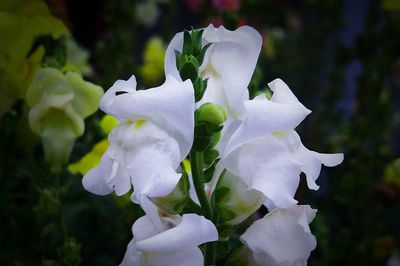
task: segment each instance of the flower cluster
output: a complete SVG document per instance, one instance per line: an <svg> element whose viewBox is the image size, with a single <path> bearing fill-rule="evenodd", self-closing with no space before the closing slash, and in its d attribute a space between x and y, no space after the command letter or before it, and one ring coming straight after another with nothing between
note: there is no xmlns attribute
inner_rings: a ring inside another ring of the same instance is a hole
<svg viewBox="0 0 400 266"><path fill-rule="evenodd" d="M308 150L302 143L295 129L311 111L302 105L284 82L279 78L269 83L270 93L250 99L247 89L256 65L262 42L261 36L251 27L244 26L232 31L210 25L205 29L179 33L173 38L167 49L164 64L166 79L163 85L145 90L136 90L136 80L133 75L128 81L119 80L107 91L100 103L100 108L120 121L109 134L109 145L98 166L86 173L83 179L83 186L89 191L103 196L114 191L118 195L126 194L133 188L132 201L141 205L146 215L135 222L132 227L133 239L129 244L122 265L208 265L216 263L215 241L225 242L234 234L235 226L257 211L263 203L270 211L267 215L253 223L240 238L243 246L234 252L228 261L235 264L241 262L256 265L305 265L310 254L316 245L315 237L311 234L309 224L317 212L307 205L297 205L294 195L298 187L301 173L306 175L308 187L314 190L318 189L316 182L322 166L337 166L343 159L343 154L323 154Z"/></svg>

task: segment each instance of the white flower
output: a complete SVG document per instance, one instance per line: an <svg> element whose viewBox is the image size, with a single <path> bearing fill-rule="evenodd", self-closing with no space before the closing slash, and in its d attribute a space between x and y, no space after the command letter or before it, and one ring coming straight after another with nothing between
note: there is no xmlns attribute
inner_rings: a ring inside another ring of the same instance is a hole
<svg viewBox="0 0 400 266"><path fill-rule="evenodd" d="M211 24L203 31L203 45L212 42L213 44L208 48L203 62L199 70L200 74L203 79L208 78L207 89L201 101L196 104L200 106L204 103L209 102L217 104L227 109L228 113L235 116L245 100L249 98L247 87L251 79L261 47L262 38L258 32L249 26L243 26L234 31L230 31L221 26L217 29ZM165 60L165 73L173 76L177 79L181 79L176 65L175 50L181 51L183 46L183 34L182 32L175 35L167 48Z"/></svg>
<svg viewBox="0 0 400 266"><path fill-rule="evenodd" d="M188 154L193 140L193 126L194 98L192 85L189 81L180 82L169 76L161 87L140 91L135 91L136 83L134 76L127 81L118 81L107 91L100 104L102 110L116 117L122 122L113 129L109 136L110 147L103 156L99 165L88 172L83 179L83 186L90 192L101 195L111 193L114 189L117 195L122 195L128 192L133 184L135 193L133 200L137 201L141 194L150 197L158 197L167 195L173 190L182 175L175 172L179 164Z"/></svg>
<svg viewBox="0 0 400 266"><path fill-rule="evenodd" d="M178 215L170 216L162 216L152 210L150 213L138 219L132 226L133 239L129 244L124 258L121 264L123 266L184 266L189 265L198 266L202 266L204 262L203 254L197 245L218 240L218 233L214 224L202 216L195 214L184 214L182 217Z"/></svg>
<svg viewBox="0 0 400 266"><path fill-rule="evenodd" d="M312 209L308 205L300 206L295 205L286 209L276 209L269 213L261 219L254 222L240 238L252 252L252 256L257 265L273 266L286 265L292 266L297 265L307 265L307 260L310 255L311 251L315 249L316 245L316 240L310 231L309 224L315 216L316 210Z"/></svg>
<svg viewBox="0 0 400 266"><path fill-rule="evenodd" d="M220 146L224 166L230 171L241 178L247 185L262 192L267 198L265 203L270 210L276 207L284 208L297 203L293 198L298 186L301 172L306 174L309 189L319 189L315 182L318 177L321 169L321 164L328 166L335 166L341 163L343 159L343 154L323 154L308 150L301 142L300 138L294 129L310 112L297 99L283 81L278 79L269 84L274 94L270 100L263 96L257 97L253 100L245 102L246 112L242 121L234 121L223 134L223 139Z"/></svg>

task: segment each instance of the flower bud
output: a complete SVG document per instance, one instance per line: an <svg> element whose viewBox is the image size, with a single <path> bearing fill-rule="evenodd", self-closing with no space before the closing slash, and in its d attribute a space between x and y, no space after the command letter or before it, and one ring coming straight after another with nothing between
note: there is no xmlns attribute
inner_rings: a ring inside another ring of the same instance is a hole
<svg viewBox="0 0 400 266"><path fill-rule="evenodd" d="M226 172L225 175L221 176L213 193L215 200L215 204L219 214L220 214L219 219L227 224L234 225L239 224L256 211L257 211L264 201L265 197L261 192L250 188L243 183L241 179L229 172Z"/></svg>
<svg viewBox="0 0 400 266"><path fill-rule="evenodd" d="M221 125L222 124L226 121L227 117L226 111L221 107L215 104L210 103L206 103L202 105L199 108L196 113L196 117L198 122L203 122L217 126Z"/></svg>

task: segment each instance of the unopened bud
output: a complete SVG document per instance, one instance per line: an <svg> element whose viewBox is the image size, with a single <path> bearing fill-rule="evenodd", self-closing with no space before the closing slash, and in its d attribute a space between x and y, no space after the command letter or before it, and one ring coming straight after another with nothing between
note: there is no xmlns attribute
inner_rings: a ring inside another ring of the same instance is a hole
<svg viewBox="0 0 400 266"><path fill-rule="evenodd" d="M227 171L220 179L214 191L215 204L219 214L220 214L219 219L225 223L231 225L235 225L240 223L260 208L266 197L260 192L250 188L238 177Z"/></svg>
<svg viewBox="0 0 400 266"><path fill-rule="evenodd" d="M199 122L203 122L218 126L222 124L226 121L227 117L226 111L221 107L215 104L210 103L206 103L201 106L200 107L196 113L198 123Z"/></svg>

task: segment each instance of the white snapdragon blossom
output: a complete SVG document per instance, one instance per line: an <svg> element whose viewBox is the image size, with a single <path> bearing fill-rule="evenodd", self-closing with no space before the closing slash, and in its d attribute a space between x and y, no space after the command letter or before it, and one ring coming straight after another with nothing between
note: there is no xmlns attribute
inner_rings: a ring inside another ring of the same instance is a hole
<svg viewBox="0 0 400 266"><path fill-rule="evenodd" d="M308 186L312 189L319 189L315 182L319 175L322 164L329 166L335 166L343 160L343 154L321 154L306 149L294 129L298 126L311 111L302 105L284 82L278 78L268 85L274 93L270 100L261 95L250 101L247 88L252 76L260 50L262 38L253 28L247 26L241 27L234 31L229 31L222 27L215 28L211 25L203 30L203 45L213 41L206 53L204 61L200 68L200 76L209 79L206 91L198 106L206 102L212 102L225 108L228 112L228 118L224 124L220 141L217 146L224 167L235 175L241 178L246 185L263 193L266 197L265 204L271 209L278 207L287 207L297 203L293 198L298 186L301 171L306 174ZM179 78L179 73L175 64L174 50L180 51L183 41L183 33L178 33L171 42L166 53L165 72Z"/></svg>
<svg viewBox="0 0 400 266"><path fill-rule="evenodd" d="M253 261L259 266L281 266L285 265L298 266L307 265L307 260L310 255L311 251L315 249L316 245L316 240L310 231L309 224L315 217L316 210L312 209L307 205L296 205L285 209L276 209L269 213L261 219L253 223L240 238L252 252Z"/></svg>
<svg viewBox="0 0 400 266"><path fill-rule="evenodd" d="M116 117L122 122L112 130L109 136L110 147L103 156L99 165L88 172L82 180L85 189L95 194L104 195L115 191L117 195L122 195L128 192L133 184L135 193L133 200L137 202L141 195L152 197L164 196L170 193L179 181L181 174L176 173L179 164L188 154L193 141L194 107L194 96L192 84L188 81L182 82L177 80L171 76L167 76L166 81L162 86L146 90L136 91L136 81L134 75L127 81L118 80L106 93L101 101L100 106L103 111Z"/></svg>
<svg viewBox="0 0 400 266"><path fill-rule="evenodd" d="M208 78L207 89L202 99L197 104L198 107L207 102L217 104L227 109L228 113L232 116L237 116L244 102L249 96L247 88L256 65L258 56L261 50L262 38L256 30L248 26L243 26L234 31L227 30L222 26L216 28L211 24L203 31L203 45L213 43L206 52L204 60L199 70L200 75L204 79ZM175 35L167 49L165 59L165 73L173 76L179 80L181 79L176 65L175 50L181 51L183 46L183 34L182 32Z"/></svg>
<svg viewBox="0 0 400 266"><path fill-rule="evenodd" d="M133 239L128 245L126 254L120 266L130 266L134 265L141 266L184 266L189 265L198 266L202 266L204 262L203 255L198 245L218 239L218 233L214 224L202 216L195 214L184 214L182 217L178 215L168 216L162 215L154 212L154 208L148 206L147 210L152 209L148 214L138 219L132 226Z"/></svg>
<svg viewBox="0 0 400 266"><path fill-rule="evenodd" d="M238 176L249 186L264 193L267 198L265 204L270 210L276 207L284 208L297 203L293 198L298 186L301 172L305 172L309 189L317 190L318 186L315 182L321 172L321 164L331 167L340 164L343 159L343 154L324 154L308 150L302 143L294 128L311 112L301 104L288 87L282 80L276 79L268 85L274 93L270 100L263 96L258 96L253 100L245 102L246 114L243 120L237 122L235 130L231 130L232 134L224 134L225 144L222 154L224 166Z"/></svg>

